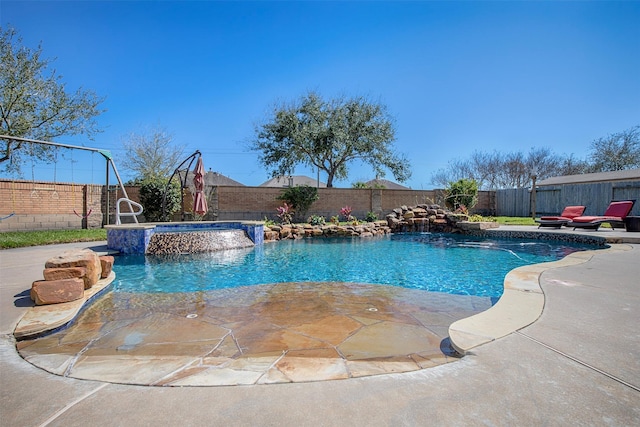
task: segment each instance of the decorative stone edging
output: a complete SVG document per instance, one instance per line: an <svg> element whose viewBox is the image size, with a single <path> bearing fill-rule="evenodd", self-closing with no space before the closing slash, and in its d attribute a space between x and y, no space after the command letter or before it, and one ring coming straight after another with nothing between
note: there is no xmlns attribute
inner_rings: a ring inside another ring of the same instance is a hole
<svg viewBox="0 0 640 427"><path fill-rule="evenodd" d="M449 330L450 341L455 350L464 355L474 348L510 334L535 322L542 314L545 298L539 282L541 274L545 271L551 269L581 264L590 260L596 252L592 250L573 253L558 261L520 267L510 271L505 278L503 294L496 305L485 311L476 315L457 321L450 325ZM631 250L630 246L622 245L617 245L597 252Z"/></svg>
<svg viewBox="0 0 640 427"><path fill-rule="evenodd" d="M461 213L456 213L448 211L435 204L419 204L415 206L408 206L404 205L398 208L393 209L391 213L386 216L387 223L393 232L435 232L454 233L459 232L459 228L457 224L468 220L468 215Z"/></svg>
<svg viewBox="0 0 640 427"><path fill-rule="evenodd" d="M109 288L109 286L115 279L115 272L112 271L107 278L101 279L89 289L85 289L83 298L73 301L59 304L43 305L31 307L19 321L14 331L14 335L17 340L21 340L35 338L42 335L54 332L65 327L74 320L86 305L86 303L96 298Z"/></svg>
<svg viewBox="0 0 640 427"><path fill-rule="evenodd" d="M468 215L444 210L438 205L420 204L416 206L402 206L393 210L390 214L386 215L386 220L358 223L354 225L345 225L329 224L325 225L293 224L265 226L264 241L273 241L285 239L291 239L321 237L369 237L397 232L435 232L458 233L466 229L484 229L497 227L498 223L467 223Z"/></svg>
<svg viewBox="0 0 640 427"><path fill-rule="evenodd" d="M368 222L356 225L340 225L332 224L322 225L300 224L277 225L265 226L264 241L273 241L287 239L298 239L307 237L370 237L388 234L392 231L385 221L376 221L374 222Z"/></svg>

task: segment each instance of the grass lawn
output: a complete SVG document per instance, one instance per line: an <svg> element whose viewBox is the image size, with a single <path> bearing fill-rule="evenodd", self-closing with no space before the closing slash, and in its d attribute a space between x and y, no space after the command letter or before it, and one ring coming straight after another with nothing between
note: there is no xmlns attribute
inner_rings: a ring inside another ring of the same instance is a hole
<svg viewBox="0 0 640 427"><path fill-rule="evenodd" d="M106 229L83 229L79 230L50 230L36 231L14 232L6 232L0 233L0 249L5 249L23 247L65 243L82 242L99 241L106 240Z"/></svg>
<svg viewBox="0 0 640 427"><path fill-rule="evenodd" d="M499 217L494 217L496 221L500 224L507 225L537 225L533 218L527 217L511 217L497 216Z"/></svg>

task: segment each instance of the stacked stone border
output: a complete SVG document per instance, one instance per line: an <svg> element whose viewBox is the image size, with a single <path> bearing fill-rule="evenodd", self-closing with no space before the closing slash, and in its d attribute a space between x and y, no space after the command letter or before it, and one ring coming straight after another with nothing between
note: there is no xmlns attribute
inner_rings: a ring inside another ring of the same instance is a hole
<svg viewBox="0 0 640 427"><path fill-rule="evenodd" d="M75 301L84 297L84 291L90 289L102 279L108 278L112 271L114 256L99 256L90 249L74 249L63 253L47 260L43 272L44 280L38 280L33 282L31 287L30 296L36 305L60 304Z"/></svg>
<svg viewBox="0 0 640 427"><path fill-rule="evenodd" d="M421 232L460 233L468 230L494 228L498 227L498 223L474 223L468 222L468 215L448 211L436 204L419 204L415 206L409 206L403 205L395 209L382 220L362 223L356 220L349 224L338 225L334 224L317 225L305 224L285 224L265 226L264 241L266 242L286 239L315 238L322 237L326 238L339 237L371 237L400 232Z"/></svg>

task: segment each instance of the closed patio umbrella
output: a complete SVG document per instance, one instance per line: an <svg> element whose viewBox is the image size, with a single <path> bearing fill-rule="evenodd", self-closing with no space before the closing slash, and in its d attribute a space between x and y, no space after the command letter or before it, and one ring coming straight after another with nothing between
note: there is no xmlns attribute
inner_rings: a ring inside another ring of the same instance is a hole
<svg viewBox="0 0 640 427"><path fill-rule="evenodd" d="M197 161L196 165L194 169L194 181L195 190L193 212L197 214L202 216L206 214L208 210L207 202L206 198L204 194L204 168L203 164L202 157L199 157Z"/></svg>

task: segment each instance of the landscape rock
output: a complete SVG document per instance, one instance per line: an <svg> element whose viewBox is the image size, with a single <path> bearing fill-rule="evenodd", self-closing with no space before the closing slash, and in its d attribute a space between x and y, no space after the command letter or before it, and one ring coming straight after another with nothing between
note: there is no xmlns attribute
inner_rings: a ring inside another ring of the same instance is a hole
<svg viewBox="0 0 640 427"><path fill-rule="evenodd" d="M98 282L100 278L102 267L98 255L89 249L76 249L74 250L67 251L58 256L48 259L45 265L45 268L57 268L80 267L86 268L86 273L85 288L88 289Z"/></svg>
<svg viewBox="0 0 640 427"><path fill-rule="evenodd" d="M413 211L408 211L403 214L403 216L406 220L407 219L413 218L415 215Z"/></svg>
<svg viewBox="0 0 640 427"><path fill-rule="evenodd" d="M104 256L100 256L99 258L101 265L101 277L102 279L106 278L111 274L114 262L114 258L115 257L106 255Z"/></svg>
<svg viewBox="0 0 640 427"><path fill-rule="evenodd" d="M45 281L53 281L66 279L79 278L83 280L85 288L86 289L90 288L89 280L86 276L87 269L84 267L68 267L64 268L45 268L43 272L43 276Z"/></svg>
<svg viewBox="0 0 640 427"><path fill-rule="evenodd" d="M62 303L78 300L84 296L85 282L80 278L71 278L69 279L53 280L49 281L47 280L33 282L30 294L32 300L38 305L44 305Z"/></svg>

